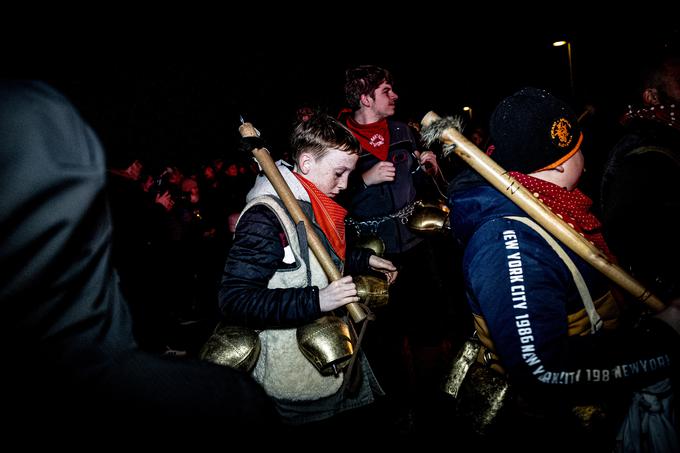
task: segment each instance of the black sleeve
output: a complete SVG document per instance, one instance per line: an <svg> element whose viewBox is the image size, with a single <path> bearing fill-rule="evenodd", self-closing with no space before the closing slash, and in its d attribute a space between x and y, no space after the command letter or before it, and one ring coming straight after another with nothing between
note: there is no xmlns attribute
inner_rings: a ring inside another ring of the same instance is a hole
<svg viewBox="0 0 680 453"><path fill-rule="evenodd" d="M219 293L220 308L230 323L246 325L254 328L293 327L305 324L319 317L320 312L317 286L294 288L268 289L267 284L277 269L287 267L283 262L284 248L281 239L284 233L275 213L265 206L254 206L245 213L239 221L235 234L235 238L226 262Z"/></svg>
<svg viewBox="0 0 680 453"><path fill-rule="evenodd" d="M603 217L605 237L610 248L622 265L655 294L662 299L670 300L680 296L680 237L677 233L677 226L680 219L680 192L676 183L680 177L680 167L667 156L658 152L648 152L644 154L628 156L617 163L603 181Z"/></svg>
<svg viewBox="0 0 680 453"><path fill-rule="evenodd" d="M360 275L365 274L370 270L369 261L370 257L375 254L372 250L364 248L352 248L348 249L345 264L345 275Z"/></svg>
<svg viewBox="0 0 680 453"><path fill-rule="evenodd" d="M363 164L363 160L369 159L364 155L362 155L357 166L349 175L347 187L345 190L341 191L336 200L340 205L347 208L352 206L353 200L368 188L363 181L362 174L373 166L367 166ZM373 164L377 163L377 159Z"/></svg>

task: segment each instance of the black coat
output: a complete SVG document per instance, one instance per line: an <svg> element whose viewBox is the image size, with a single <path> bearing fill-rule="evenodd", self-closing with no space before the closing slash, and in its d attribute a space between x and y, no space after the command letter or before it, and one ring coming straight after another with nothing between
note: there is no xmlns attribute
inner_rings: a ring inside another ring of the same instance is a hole
<svg viewBox="0 0 680 453"><path fill-rule="evenodd" d="M629 125L625 133L610 154L602 181L601 199L605 237L610 248L623 266L660 298L670 300L680 295L680 194L680 130L652 121L637 120Z"/></svg>
<svg viewBox="0 0 680 453"><path fill-rule="evenodd" d="M284 248L281 237L285 237L284 231L275 213L266 206L256 205L246 211L240 219L236 230L234 242L230 250L225 266L219 297L221 309L230 323L247 325L254 328L295 327L305 324L321 316L318 293L320 288L312 286L271 290L267 288L267 284L277 270L287 266L282 261L284 257ZM350 249L347 254L346 273L351 275L365 272L368 268L368 261L373 252L367 249ZM308 218L313 219L311 205L305 201L300 203ZM315 224L317 234L325 241L325 236Z"/></svg>
<svg viewBox="0 0 680 453"><path fill-rule="evenodd" d="M24 415L30 415L32 425L40 415L68 414L75 417L125 412L136 415L220 415L230 417L234 423L265 423L274 417L269 401L260 387L246 374L208 363L188 360L177 361L149 355L139 350L132 334L129 311L120 291L110 257L112 229L105 189L106 175L103 149L95 134L65 97L45 84L25 82L0 82L0 178L2 182L0 221L0 300L5 310L3 328L4 362L1 385L3 407L16 423Z"/></svg>

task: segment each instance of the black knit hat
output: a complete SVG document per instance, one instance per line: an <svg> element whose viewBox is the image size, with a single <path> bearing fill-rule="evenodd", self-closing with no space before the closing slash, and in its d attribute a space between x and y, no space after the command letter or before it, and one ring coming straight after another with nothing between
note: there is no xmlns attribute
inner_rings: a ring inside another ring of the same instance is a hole
<svg viewBox="0 0 680 453"><path fill-rule="evenodd" d="M501 101L492 114L490 122L490 137L495 148L491 155L492 159L507 171L517 171L525 174L556 167L567 160L579 150L583 137L576 116L569 106L544 90L528 87Z"/></svg>

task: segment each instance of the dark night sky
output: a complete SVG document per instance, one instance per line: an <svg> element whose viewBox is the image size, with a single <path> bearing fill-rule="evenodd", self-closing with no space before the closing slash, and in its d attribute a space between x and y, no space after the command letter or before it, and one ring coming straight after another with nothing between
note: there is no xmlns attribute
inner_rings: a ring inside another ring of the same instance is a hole
<svg viewBox="0 0 680 453"><path fill-rule="evenodd" d="M390 35L373 40L380 44L347 45L332 32L311 33L301 40L289 32L271 36L261 44L235 44L231 36L214 35L202 38L148 41L142 44L108 44L92 50L83 45L59 46L33 54L15 50L11 60L3 60L1 76L45 78L70 97L103 140L108 153L118 155L132 153L161 160L168 157L183 162L228 154L236 141L239 113L258 127L274 149L284 147L296 107L305 102L325 108L334 116L343 105L342 90L344 69L355 64L379 64L391 70L395 79L395 91L400 95L397 116L419 119L430 109L442 114L462 114L461 106L472 105L474 118L485 122L496 102L527 84L543 87L568 100L569 94L569 73L566 47L554 48L551 42L562 37L572 41L576 97L571 104L579 112L587 102L596 106L600 115L615 116L629 100L635 69L645 53L679 37L677 27L633 28L626 21L610 24L584 20L565 27L546 23L461 26L454 23L394 27Z"/></svg>

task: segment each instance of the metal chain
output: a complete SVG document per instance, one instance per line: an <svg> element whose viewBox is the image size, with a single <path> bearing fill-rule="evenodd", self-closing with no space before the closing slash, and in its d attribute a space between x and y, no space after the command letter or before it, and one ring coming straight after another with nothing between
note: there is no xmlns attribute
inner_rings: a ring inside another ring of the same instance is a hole
<svg viewBox="0 0 680 453"><path fill-rule="evenodd" d="M397 219L403 224L408 223L408 218L412 215L417 203L414 201L398 211L389 215L380 217L372 218L366 220L360 221L355 220L351 217L347 217L346 221L349 226L355 228L357 235L361 235L363 229L367 229L370 234L377 234L378 227L384 222L388 220Z"/></svg>

